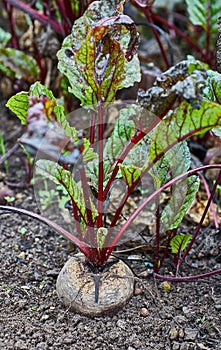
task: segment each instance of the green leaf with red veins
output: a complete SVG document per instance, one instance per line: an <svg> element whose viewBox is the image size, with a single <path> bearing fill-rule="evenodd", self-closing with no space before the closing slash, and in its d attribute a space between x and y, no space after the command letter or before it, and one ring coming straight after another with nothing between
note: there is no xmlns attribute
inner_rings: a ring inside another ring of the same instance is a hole
<svg viewBox="0 0 221 350"><path fill-rule="evenodd" d="M65 39L61 49L57 54L59 62L58 67L62 73L68 77L71 86L69 91L80 99L83 106L93 106L100 102L109 102L113 101L117 91L125 87L132 86L135 82L140 81L140 70L139 61L136 52L138 37L134 23L128 16L120 14L116 15L114 10L106 9L108 7L100 4L104 2L94 2L80 19L75 22L72 30L72 34Z"/></svg>
<svg viewBox="0 0 221 350"><path fill-rule="evenodd" d="M122 176L126 184L130 187L139 179L142 173L141 169L133 165L129 166L130 165L126 165L120 164L119 167L121 171Z"/></svg>
<svg viewBox="0 0 221 350"><path fill-rule="evenodd" d="M189 20L190 20L192 24L197 25L202 27L205 32L210 34L211 44L211 48L214 48L214 45L217 39L217 34L218 30L217 21L220 16L221 8L221 2L216 0L186 0L187 9L189 14ZM204 40L203 45L205 42Z"/></svg>
<svg viewBox="0 0 221 350"><path fill-rule="evenodd" d="M38 102L38 98L41 99L41 97L46 96L45 102L42 105L42 113L44 113L45 119L45 123L49 124L52 120L53 125L58 127L58 131L61 130L64 132L64 137L70 138L76 146L79 140L78 137L78 131L73 127L69 123L67 119L67 114L60 100L55 98L52 92L39 82L37 82L31 85L29 92L21 92L11 97L8 101L6 105L11 111L15 113L20 120L22 124L27 125L28 116L30 116L30 104L29 97L36 97L36 105ZM96 156L93 150L90 146L90 142L85 138L83 138L83 142L84 148L82 154L83 158L86 162L95 158ZM37 140L36 150L41 142L38 134L39 141ZM26 140L28 145L30 136L26 135ZM29 119L28 123L29 125L30 121ZM23 139L24 142L24 136Z"/></svg>
<svg viewBox="0 0 221 350"><path fill-rule="evenodd" d="M86 210L85 203L82 186L80 182L78 183L74 180L70 171L66 170L61 166L53 161L47 160L41 160L43 159L37 161L36 166L36 174L41 176L50 180L56 184L62 185L67 192L70 198L70 200L75 202L82 216L86 221ZM92 217L94 218L98 215L94 204L90 200L90 204L92 212Z"/></svg>
<svg viewBox="0 0 221 350"><path fill-rule="evenodd" d="M23 125L26 125L27 123L27 115L29 106L29 102L28 93L26 92L20 92L15 95L11 97L8 101L6 105L12 112L16 114L16 115L20 120Z"/></svg>
<svg viewBox="0 0 221 350"><path fill-rule="evenodd" d="M64 131L69 128L65 126L69 124L66 120L66 114L64 108L54 96L51 90L47 88L39 82L36 82L30 86L29 92L23 92L25 91L20 92L13 96L9 99L6 105L20 120L22 124L27 125L27 119L29 107L29 96L37 97L44 96L48 97L48 99L54 102L53 112L55 113L55 118L60 124L64 124ZM70 136L74 134L72 132ZM76 129L75 132L76 135Z"/></svg>
<svg viewBox="0 0 221 350"><path fill-rule="evenodd" d="M157 161L150 170L150 174L154 181L155 188L158 189L167 182L173 178L187 171L190 167L190 152L186 142L184 141L177 144L173 146L173 148L169 150L164 154L162 158ZM180 161L182 158L182 162ZM177 184L174 185L177 186Z"/></svg>
<svg viewBox="0 0 221 350"><path fill-rule="evenodd" d="M163 210L161 216L161 220L164 225L164 229L169 230L173 230L171 229L177 228L183 219L187 211L190 207L192 203L199 188L199 177L194 175L182 181L177 183L173 188L172 195L170 199Z"/></svg>
<svg viewBox="0 0 221 350"><path fill-rule="evenodd" d="M32 96L37 96L39 97L43 95L43 96L47 96L50 100L55 102L53 107L54 119L62 128L66 136L70 138L76 138L78 131L73 127L71 127L67 119L67 113L62 105L60 100L55 98L52 91L50 90L39 82L37 82L30 86L29 95Z"/></svg>
<svg viewBox="0 0 221 350"><path fill-rule="evenodd" d="M13 79L15 78L17 79L21 79L25 80L30 83L32 83L38 78L39 74L39 68L35 59L32 57L25 54L21 51L11 48L0 48L0 71L4 74Z"/></svg>
<svg viewBox="0 0 221 350"><path fill-rule="evenodd" d="M221 74L215 71L209 70L207 72L208 77L206 81L206 86L204 90L204 96L210 100L218 103L221 104Z"/></svg>
<svg viewBox="0 0 221 350"><path fill-rule="evenodd" d="M137 116L139 109L135 104L131 104L126 107L121 109L119 113L119 116L116 121L112 132L105 145L104 152L104 157L107 157L111 166L120 156L120 154L125 146L134 134L135 130L135 125L134 121L130 119L133 116Z"/></svg>
<svg viewBox="0 0 221 350"><path fill-rule="evenodd" d="M124 160L122 164L119 164L119 168L123 178L126 184L130 187L142 176L143 167L144 167L149 149L149 138L147 134L143 139L142 139L136 144L134 146Z"/></svg>
<svg viewBox="0 0 221 350"><path fill-rule="evenodd" d="M47 87L43 85L38 81L36 82L30 86L29 93L32 96L39 96L39 97L43 95L48 97L51 100L56 101L56 98L54 96L52 91L47 88Z"/></svg>
<svg viewBox="0 0 221 350"><path fill-rule="evenodd" d="M51 90L50 90L39 82L36 82L30 86L29 92L20 92L13 96L9 99L6 105L20 120L22 124L27 125L27 120L28 112L30 107L29 102L29 96L38 97L45 96L48 98L48 102L51 101L52 112L54 113L54 120L61 125L67 137L72 137L76 136L77 132L75 128L71 127L68 122L66 117L66 113L64 107L60 104L59 100L55 98Z"/></svg>
<svg viewBox="0 0 221 350"><path fill-rule="evenodd" d="M191 235L189 234L185 234L181 233L181 234L175 236L170 242L170 246L172 250L172 253L176 254L180 252L184 251L188 244L191 238Z"/></svg>
<svg viewBox="0 0 221 350"><path fill-rule="evenodd" d="M194 109L191 105L184 101L167 117L160 122L156 127L151 137L151 143L146 164L144 169L148 169L154 163L158 160L171 148L176 144L193 136L204 133L214 128L221 126L221 105L207 100L203 100L199 109Z"/></svg>
<svg viewBox="0 0 221 350"><path fill-rule="evenodd" d="M84 86L84 97L81 104L95 105L100 101L110 102L114 100L115 95L123 80L125 75L124 66L125 57L123 51L121 50L119 42L112 40L109 34L110 28L108 27L99 27L97 26L91 30L87 37L87 39L82 45L80 50L76 53L75 58L76 64L78 65L78 69L82 75L82 82ZM75 94L78 89L76 84L72 87L71 92Z"/></svg>
<svg viewBox="0 0 221 350"><path fill-rule="evenodd" d="M86 10L82 16L74 22L72 29L72 47L73 51L77 51L81 46L87 35L93 26L99 21L103 18L108 17L116 16L116 12L117 6L120 1L112 0L105 0L103 1L96 1L91 4ZM118 11L118 15L120 14Z"/></svg>

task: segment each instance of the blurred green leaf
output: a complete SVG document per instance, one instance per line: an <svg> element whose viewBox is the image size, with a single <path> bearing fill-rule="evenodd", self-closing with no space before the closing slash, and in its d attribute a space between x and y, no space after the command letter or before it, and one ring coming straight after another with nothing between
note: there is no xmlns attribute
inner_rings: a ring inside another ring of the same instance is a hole
<svg viewBox="0 0 221 350"><path fill-rule="evenodd" d="M221 104L221 74L215 71L209 70L207 72L208 77L206 81L206 86L204 90L204 95L208 100L216 102L220 104Z"/></svg>
<svg viewBox="0 0 221 350"><path fill-rule="evenodd" d="M190 20L194 25L198 25L202 27L206 33L209 32L211 36L212 40L212 45L214 46L217 36L218 29L217 22L221 12L221 2L216 0L186 0L187 7L189 15Z"/></svg>
<svg viewBox="0 0 221 350"><path fill-rule="evenodd" d="M0 48L3 47L5 47L10 40L11 38L11 34L7 32L0 27Z"/></svg>
<svg viewBox="0 0 221 350"><path fill-rule="evenodd" d="M27 82L32 83L38 78L39 74L39 68L36 61L33 57L27 55L21 51L11 48L0 48L0 71L10 78L15 79L13 78L26 80Z"/></svg>

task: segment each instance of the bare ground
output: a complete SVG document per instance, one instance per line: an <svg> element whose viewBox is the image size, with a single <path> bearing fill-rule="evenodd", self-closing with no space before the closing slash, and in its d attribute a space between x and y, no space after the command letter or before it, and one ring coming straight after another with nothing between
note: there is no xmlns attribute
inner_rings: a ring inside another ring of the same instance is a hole
<svg viewBox="0 0 221 350"><path fill-rule="evenodd" d="M26 217L15 214L4 213L0 218L1 263L0 276L0 348L6 350L52 350L56 349L69 350L92 349L159 350L221 349L221 276L217 275L213 277L192 282L170 283L171 288L169 292L165 291L161 281L153 279L152 275L145 277L136 278L136 293L126 306L114 315L92 318L82 316L63 306L57 297L55 287L57 275L69 256L75 254L70 252L69 243L45 226ZM195 274L221 267L220 251L221 233L212 228L204 234L199 242L200 250L195 247L183 269L184 274ZM2 115L2 131L4 131L7 149L21 133L19 125L14 119L7 119ZM37 209L32 190L33 189L15 189L16 206L36 211ZM20 154L10 159L8 179L15 182L22 181L24 177L24 171L21 166ZM145 271L145 267L139 262L135 267L132 260L128 260L128 255L122 256L131 266L137 274ZM144 257L146 252L139 249L136 254ZM171 270L169 263L167 268Z"/></svg>

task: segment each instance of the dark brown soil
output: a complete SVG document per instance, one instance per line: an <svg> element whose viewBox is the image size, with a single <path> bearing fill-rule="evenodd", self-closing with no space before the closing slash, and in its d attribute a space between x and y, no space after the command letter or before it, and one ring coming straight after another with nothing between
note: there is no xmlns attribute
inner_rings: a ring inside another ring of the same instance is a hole
<svg viewBox="0 0 221 350"><path fill-rule="evenodd" d="M5 350L63 350L98 349L131 350L135 349L144 350L191 350L221 349L221 276L217 275L203 280L181 283L170 283L171 290L167 292L165 287L160 280L154 280L152 276L136 278L136 293L126 306L113 315L94 318L89 318L75 313L62 305L57 296L55 288L57 275L71 254L68 242L40 223L20 215L1 212L0 221L1 260L0 281L0 349ZM204 233L198 245L190 255L187 264L182 268L185 274L196 274L216 269L221 268L220 248L221 236L220 232L211 228ZM6 119L6 115L2 111L1 116L1 130L4 134L7 149L12 146L15 139L21 135L21 130L14 118ZM14 204L18 207L38 211L32 189L18 189L13 189L16 199ZM9 182L22 182L25 178L24 168L21 164L21 151L10 158L8 178ZM124 254L125 261L134 268L137 275L145 270L140 261L136 265ZM141 257L146 255L146 251L138 250L130 254L136 254ZM172 269L168 263L166 274ZM1 166L1 172L6 171Z"/></svg>

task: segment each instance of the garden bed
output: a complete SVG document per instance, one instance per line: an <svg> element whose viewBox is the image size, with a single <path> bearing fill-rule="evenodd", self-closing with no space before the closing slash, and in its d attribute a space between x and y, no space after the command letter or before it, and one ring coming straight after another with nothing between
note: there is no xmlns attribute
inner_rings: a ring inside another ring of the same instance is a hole
<svg viewBox="0 0 221 350"><path fill-rule="evenodd" d="M221 320L220 316L221 304L221 279L220 275L196 281L186 282L170 282L171 291L166 291L167 287L159 280L154 281L153 277L147 273L148 267L144 267L144 263L148 258L151 264L152 260L151 250L144 248L119 255L132 267L135 273L136 285L135 294L126 306L114 315L91 318L86 317L76 313L62 305L56 294L56 280L59 273L64 264L75 252L71 252L69 243L46 227L38 222L21 215L4 213L1 217L1 260L0 283L0 321L1 325L0 334L0 345L3 350L52 350L59 349L66 350L95 349L156 350L161 349L165 350L212 349L220 349ZM188 257L188 263L183 265L182 270L186 275L203 273L209 270L220 268L221 263L220 254L220 247L221 235L212 226L204 233ZM38 212L32 188L18 189L13 189L16 199L14 205ZM24 181L25 173L20 161L21 154L18 152L9 159L9 171L8 178L15 183ZM1 113L1 128L4 133L7 149L14 144L8 130L16 132L18 127L17 120ZM119 248L122 250L134 246L132 241ZM194 224L186 221L185 224L193 228ZM170 265L165 265L165 275L167 267L171 270ZM5 172L3 166L0 171ZM215 246L216 250L211 248Z"/></svg>

